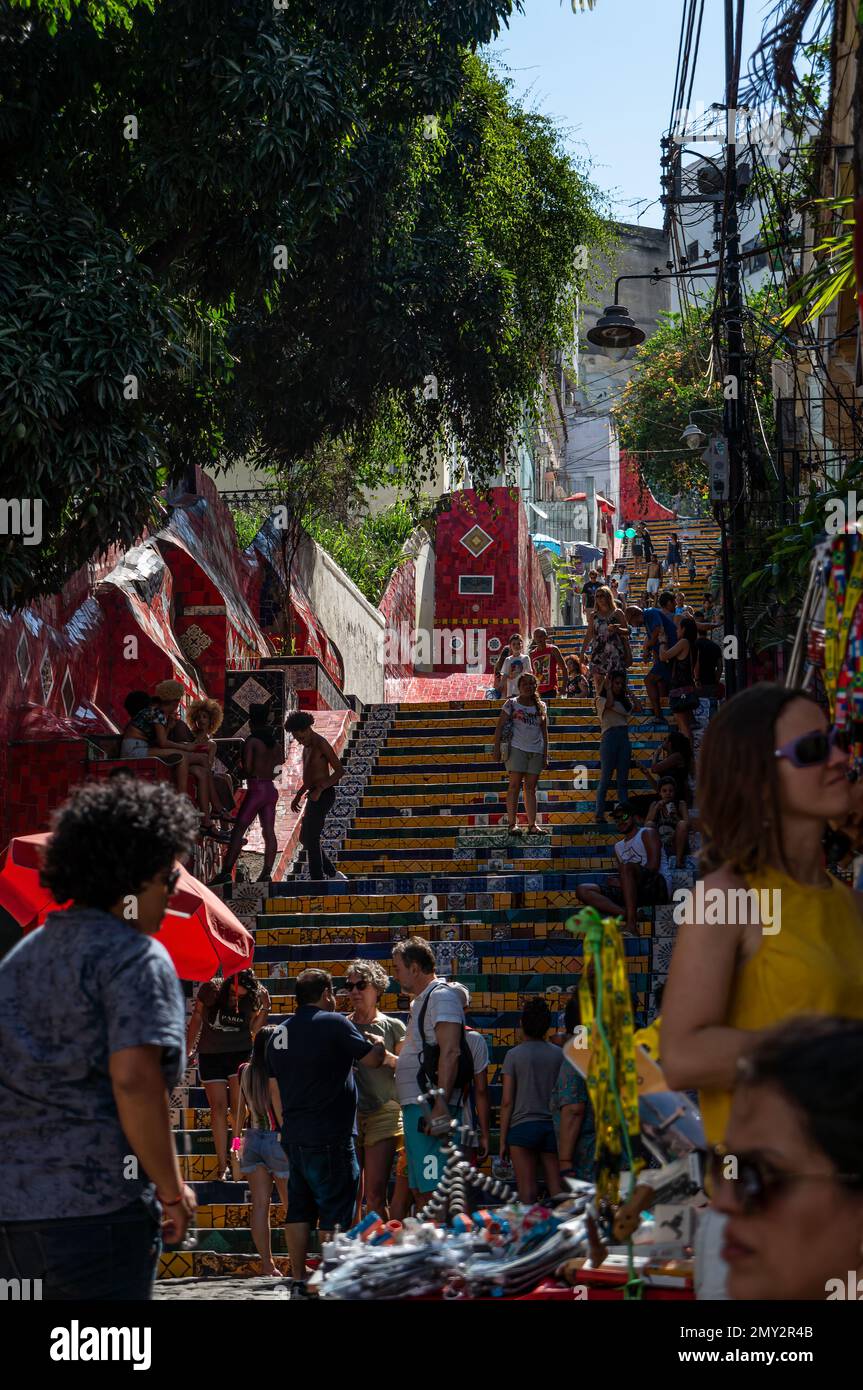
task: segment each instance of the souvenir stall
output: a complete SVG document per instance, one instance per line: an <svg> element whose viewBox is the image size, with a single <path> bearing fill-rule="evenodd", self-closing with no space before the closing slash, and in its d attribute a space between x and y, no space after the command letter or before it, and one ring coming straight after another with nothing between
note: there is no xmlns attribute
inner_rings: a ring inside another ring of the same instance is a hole
<svg viewBox="0 0 863 1390"><path fill-rule="evenodd" d="M588 907L566 923L569 931L584 937L587 965L579 992L583 1027L564 1047L565 1065L575 1066L586 1079L596 1126L596 1181L567 1180L567 1192L531 1207L518 1202L508 1184L469 1165L462 1152L473 1136L452 1123L441 1144L446 1168L421 1218L384 1222L374 1213L325 1245L314 1282L320 1298L342 1300L418 1297L444 1299L691 1299L695 1207L706 1202L702 1181L705 1140L699 1114L684 1095L669 1091L649 1049L656 1046L653 1035L635 1035L618 919L602 919ZM424 1097L429 1126L435 1092Z"/></svg>

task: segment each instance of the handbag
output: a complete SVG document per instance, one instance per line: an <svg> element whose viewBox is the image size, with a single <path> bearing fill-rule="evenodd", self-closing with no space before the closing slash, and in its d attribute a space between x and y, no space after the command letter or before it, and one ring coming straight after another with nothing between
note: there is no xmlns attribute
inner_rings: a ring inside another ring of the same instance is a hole
<svg viewBox="0 0 863 1390"><path fill-rule="evenodd" d="M684 712L696 708L700 702L700 698L694 687L681 687L677 690L669 693L669 705L672 712Z"/></svg>

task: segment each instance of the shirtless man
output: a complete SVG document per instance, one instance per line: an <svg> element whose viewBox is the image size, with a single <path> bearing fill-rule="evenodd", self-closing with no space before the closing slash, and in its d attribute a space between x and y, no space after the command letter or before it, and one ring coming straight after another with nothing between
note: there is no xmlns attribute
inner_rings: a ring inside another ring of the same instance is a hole
<svg viewBox="0 0 863 1390"><path fill-rule="evenodd" d="M314 716L305 711L295 711L286 719L285 728L303 748L303 780L291 803L291 810L296 812L304 795L309 793L300 831L300 841L306 849L310 880L319 881L328 878L345 879L319 845L325 820L335 801L335 786L344 774L340 758L327 740L313 731Z"/></svg>
<svg viewBox="0 0 863 1390"><path fill-rule="evenodd" d="M249 708L249 724L250 732L243 745L242 762L247 788L243 802L239 810L226 855L220 873L210 882L214 885L229 882L233 868L244 844L244 834L255 818L259 819L264 841L264 863L257 882L268 882L277 856L277 842L275 832L275 813L278 796L273 780L277 767L284 761L284 742L280 733L269 724L266 704L252 704Z"/></svg>
<svg viewBox="0 0 863 1390"><path fill-rule="evenodd" d="M647 562L646 575L646 595L647 601L645 606L649 607L655 605L655 597L659 592L662 574L660 563L655 555Z"/></svg>

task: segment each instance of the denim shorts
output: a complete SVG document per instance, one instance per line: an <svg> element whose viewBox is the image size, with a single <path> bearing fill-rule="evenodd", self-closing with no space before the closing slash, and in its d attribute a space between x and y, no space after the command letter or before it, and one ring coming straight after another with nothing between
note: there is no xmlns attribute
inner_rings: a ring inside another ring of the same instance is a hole
<svg viewBox="0 0 863 1390"><path fill-rule="evenodd" d="M510 1146L520 1147L539 1153L557 1153L557 1142L553 1124L550 1119L546 1121L524 1121L512 1127L508 1134L508 1142Z"/></svg>
<svg viewBox="0 0 863 1390"><path fill-rule="evenodd" d="M276 1176L285 1177L289 1175L289 1162L281 1145L279 1132L254 1129L245 1131L239 1162L240 1173L249 1174L260 1166Z"/></svg>
<svg viewBox="0 0 863 1390"><path fill-rule="evenodd" d="M332 1231L338 1226L344 1231L353 1226L360 1171L352 1138L319 1145L288 1143L287 1152L289 1166L287 1223L319 1224L321 1230Z"/></svg>

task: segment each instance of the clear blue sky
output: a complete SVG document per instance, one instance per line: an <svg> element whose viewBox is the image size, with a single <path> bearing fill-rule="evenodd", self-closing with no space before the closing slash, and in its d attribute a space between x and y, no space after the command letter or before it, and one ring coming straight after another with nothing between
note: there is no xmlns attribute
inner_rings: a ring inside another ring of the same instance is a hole
<svg viewBox="0 0 863 1390"><path fill-rule="evenodd" d="M515 92L525 104L549 114L566 133L572 153L591 159L593 180L612 197L613 213L622 220L660 227L663 214L658 204L642 212L627 205L638 199L653 203L659 196L660 137L669 127L683 0L597 0L595 10L573 13L570 0L523 0L524 14L515 14L500 38L484 52L501 60L510 70ZM724 0L706 0L692 105L724 100ZM744 60L760 39L764 15L775 7L776 0L747 0L744 27ZM612 78L618 95L611 96Z"/></svg>

